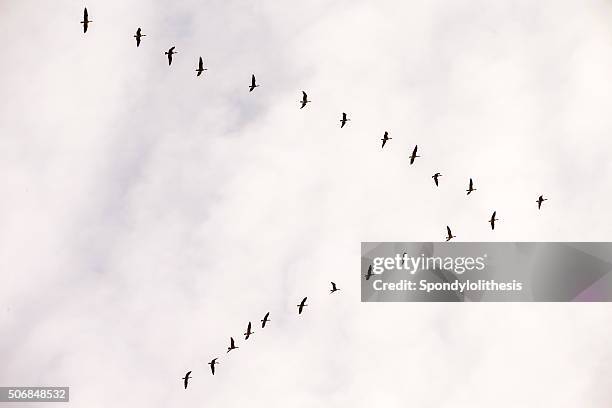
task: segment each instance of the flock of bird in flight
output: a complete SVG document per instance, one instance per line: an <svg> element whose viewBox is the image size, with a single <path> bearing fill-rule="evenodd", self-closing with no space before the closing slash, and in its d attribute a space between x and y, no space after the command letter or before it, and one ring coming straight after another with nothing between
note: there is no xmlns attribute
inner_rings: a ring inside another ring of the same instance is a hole
<svg viewBox="0 0 612 408"><path fill-rule="evenodd" d="M83 21L80 21L86 34L89 24L93 21L88 18L87 8L85 8ZM142 37L146 36L139 26L134 37L136 40L136 46L139 47L141 43ZM173 55L177 54L174 46L164 53L167 57L169 67L172 63L173 59ZM299 101L301 109L305 108L310 101L306 92L302 90L302 99ZM201 55L198 61L198 66L196 70L197 76L200 76L203 72L207 70L204 65ZM418 145L415 145L411 155L409 157L410 161L410 165L414 164L416 158L421 157L417 155ZM256 77L252 73L251 80L249 87L249 92L260 86L256 81ZM500 220L496 218L496 212L495 210L488 221L493 231L495 228L495 222ZM393 139L389 135L389 131L385 131L382 140L382 148L384 148L388 141ZM341 128L345 126L350 119L344 111L340 120ZM466 190L468 195L477 190L473 186L475 185L470 177L468 189ZM453 235L449 226L445 227L447 231L446 242L457 237ZM443 175L437 171L432 177L436 186L439 186L439 178ZM544 202L549 200L540 195L536 201L539 210Z"/></svg>
<svg viewBox="0 0 612 408"><path fill-rule="evenodd" d="M87 32L89 25L94 20L89 20L87 8L84 8L83 25L83 33ZM173 56L178 53L175 49L177 47L173 46L164 53L167 57L169 67L173 61ZM208 70L204 67L203 58L199 56L198 65L195 71L197 77L201 76L203 72ZM302 98L299 102L301 109L305 108L310 101L306 92L302 90ZM134 36L136 40L136 47L140 46L142 38L146 36L139 27ZM252 74L248 92L253 92L256 88L260 86L256 81L256 76ZM415 160L421 156L417 155L418 145L415 145L414 149L409 157L410 161L410 165L414 165ZM344 128L349 120L347 113L343 112L340 121L340 128ZM489 222L493 231L495 228L495 222L500 220L496 216L496 211L493 211ZM389 131L385 131L382 140L382 144L381 148L384 148L388 141L393 139L389 135ZM477 190L474 186L473 179L470 177L467 192L468 195ZM235 343L234 338L230 336L230 345L226 353L239 348ZM215 367L218 363L218 358L214 358L209 363L212 374L215 375ZM254 333L251 329L251 322L248 322L247 331L244 333L246 341ZM184 387L187 388L192 371L188 371L182 379L184 382ZM453 234L450 227L446 227L447 231L446 242L457 237ZM298 307L298 313L301 314L306 304L307 297L304 297ZM443 175L437 171L432 177L436 186L439 186L439 178ZM540 195L536 201L539 211L544 201L549 200ZM269 311L261 321L263 329L269 320ZM367 281L372 275L371 266L365 277ZM331 282L332 286L331 293L338 291L335 283Z"/></svg>
<svg viewBox="0 0 612 408"><path fill-rule="evenodd" d="M249 320L245 333L243 333L245 342L247 340L255 333L252 329L252 324ZM189 384L189 380L193 378L191 375L192 371L188 371L182 379L184 388L187 389ZM305 296L297 306L298 310L298 315L301 315L305 307L309 305L306 304L307 298ZM215 373L215 366L219 364L219 358L215 357L208 363L213 376ZM236 346L236 342L233 337L230 337L230 344L227 349L226 354L232 351L241 348ZM267 323L271 321L269 318L271 312L267 312L261 320L261 329L265 328ZM334 282L330 282L331 286L330 295L340 290Z"/></svg>

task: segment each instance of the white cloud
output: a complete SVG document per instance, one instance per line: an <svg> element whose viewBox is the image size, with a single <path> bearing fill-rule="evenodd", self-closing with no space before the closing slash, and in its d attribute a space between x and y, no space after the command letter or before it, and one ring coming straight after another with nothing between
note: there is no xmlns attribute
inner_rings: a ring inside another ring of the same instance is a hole
<svg viewBox="0 0 612 408"><path fill-rule="evenodd" d="M84 36L79 25L83 4L66 1L43 4L28 1L0 4L0 34L6 41L0 86L6 96L0 108L0 264L4 280L0 288L0 385L71 385L73 405L90 407L204 404L210 406L433 406L609 406L605 392L609 311L606 305L476 305L360 304L357 276L360 241L439 241L450 224L459 240L607 240L610 230L602 220L612 202L606 183L612 170L607 159L612 58L609 5L603 1L415 2L241 2L237 1L123 2L88 1L92 25ZM271 310L272 323L225 359L230 334L239 339L249 320L256 322ZM206 361L221 356L218 375L210 377ZM162 53L174 44L178 53L170 69ZM486 222L494 208L502 221L493 233ZM190 389L183 391L180 379L188 369L194 371ZM408 154L416 143L423 157L408 167ZM310 299L306 313L298 317L295 306L304 295ZM197 79L194 70L201 54L209 71ZM147 36L138 50L132 37L139 25ZM313 104L299 111L300 90L307 91ZM479 191L467 200L464 190L472 176ZM543 212L534 211L538 194L549 197ZM261 87L248 94L250 74L256 74ZM331 279L343 289L332 297L326 292ZM379 145L384 130L393 138L383 151ZM352 120L343 130L338 122L344 110ZM433 188L432 173L442 172L440 189Z"/></svg>

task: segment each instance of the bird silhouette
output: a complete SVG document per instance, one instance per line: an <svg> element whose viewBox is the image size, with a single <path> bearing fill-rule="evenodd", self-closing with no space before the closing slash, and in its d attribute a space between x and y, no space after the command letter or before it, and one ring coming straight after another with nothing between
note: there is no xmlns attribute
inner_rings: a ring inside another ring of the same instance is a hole
<svg viewBox="0 0 612 408"><path fill-rule="evenodd" d="M332 290L331 288L330 293L333 293L340 290L340 288L339 290L334 282L330 282L332 286Z"/></svg>
<svg viewBox="0 0 612 408"><path fill-rule="evenodd" d="M93 21L88 19L88 12L87 8L84 8L84 14L83 21L79 22L82 24L83 24L83 32L85 33L87 32L89 23L93 22Z"/></svg>
<svg viewBox="0 0 612 408"><path fill-rule="evenodd" d="M255 332L251 331L251 324L250 320L247 327L247 331L243 334L245 335L245 340L246 340Z"/></svg>
<svg viewBox="0 0 612 408"><path fill-rule="evenodd" d="M141 38L147 35L141 33L141 29L140 26L137 30L135 36L134 34L134 38L136 38L136 43L138 48L141 42Z"/></svg>
<svg viewBox="0 0 612 408"><path fill-rule="evenodd" d="M188 382L191 377L190 376L192 372L193 371L188 371L182 379L184 382L184 387L186 390L188 386Z"/></svg>
<svg viewBox="0 0 612 408"><path fill-rule="evenodd" d="M431 177L435 180L434 181L436 186L439 186L439 180L438 180L440 176L442 176L443 175L438 172L436 173Z"/></svg>
<svg viewBox="0 0 612 408"><path fill-rule="evenodd" d="M468 195L472 192L477 190L474 188L473 187L473 182L472 178L470 178L468 190L467 188L466 192L467 190L467 195Z"/></svg>
<svg viewBox="0 0 612 408"><path fill-rule="evenodd" d="M305 306L309 306L305 303L307 299L307 297L304 297L301 302L301 303L297 305L298 309L298 314L301 314Z"/></svg>
<svg viewBox="0 0 612 408"><path fill-rule="evenodd" d="M392 139L393 138L388 137L388 133L386 130L385 132L382 139L381 138L382 142L382 147L383 149L387 141Z"/></svg>
<svg viewBox="0 0 612 408"><path fill-rule="evenodd" d="M414 149L410 157L410 165L412 165L417 157L421 157L417 155L417 153L418 145L415 145Z"/></svg>
<svg viewBox="0 0 612 408"><path fill-rule="evenodd" d="M451 239L457 237L453 235L452 234L451 230L449 226L445 227L447 228L447 235L446 240L447 242L451 240Z"/></svg>
<svg viewBox="0 0 612 408"><path fill-rule="evenodd" d="M251 92L257 87L260 85L256 84L256 79L254 74L252 74L251 83L251 85L249 87L249 92Z"/></svg>
<svg viewBox="0 0 612 408"><path fill-rule="evenodd" d="M175 50L174 52L175 46L172 46L166 53L165 51L165 55L167 55L169 66L171 65L173 59L173 55L177 53Z"/></svg>
<svg viewBox="0 0 612 408"><path fill-rule="evenodd" d="M538 209L541 209L541 206L543 202L549 200L545 198L543 198L543 195L541 195L537 198L539 199L536 201L538 205Z"/></svg>
<svg viewBox="0 0 612 408"><path fill-rule="evenodd" d="M492 230L494 230L495 226L495 221L497 221L500 219L496 219L496 211L494 211L489 221L491 225Z"/></svg>
<svg viewBox="0 0 612 408"><path fill-rule="evenodd" d="M220 364L216 361L218 358L213 358L215 359L211 360L212 361L207 364L210 365L212 374L213 376L215 373L215 365L216 365Z"/></svg>
<svg viewBox="0 0 612 408"><path fill-rule="evenodd" d="M373 276L372 269L372 265L369 265L368 271L367 272L365 276L364 274L364 277L366 281L370 279L371 276Z"/></svg>
<svg viewBox="0 0 612 408"><path fill-rule="evenodd" d="M300 109L303 109L307 104L307 103L311 102L311 101L307 99L307 93L304 91L302 91L302 100L298 102L302 103L301 104Z"/></svg>
<svg viewBox="0 0 612 408"><path fill-rule="evenodd" d="M262 328L265 328L266 324L266 323L270 321L268 318L270 314L270 312L267 312L263 319L261 320L262 324Z"/></svg>
<svg viewBox="0 0 612 408"><path fill-rule="evenodd" d="M343 112L342 115L342 117L340 121L341 123L341 128L343 128L348 121L350 121L351 120L347 118L347 114Z"/></svg>
<svg viewBox="0 0 612 408"><path fill-rule="evenodd" d="M207 70L203 65L203 60L201 56L199 58L198 68L195 71L197 72L197 76L199 76L203 73L202 72Z"/></svg>
<svg viewBox="0 0 612 408"><path fill-rule="evenodd" d="M236 346L235 347L235 343L233 337L230 337L230 347L228 347L227 352L228 353L232 350L240 348Z"/></svg>

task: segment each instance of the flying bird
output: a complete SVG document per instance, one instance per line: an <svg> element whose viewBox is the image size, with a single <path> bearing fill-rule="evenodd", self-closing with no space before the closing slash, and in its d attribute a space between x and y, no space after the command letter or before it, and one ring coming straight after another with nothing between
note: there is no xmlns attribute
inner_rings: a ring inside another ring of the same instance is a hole
<svg viewBox="0 0 612 408"><path fill-rule="evenodd" d="M141 38L147 35L141 33L141 29L140 26L137 30L135 36L134 34L134 38L136 38L136 43L138 48L141 42Z"/></svg>
<svg viewBox="0 0 612 408"><path fill-rule="evenodd" d="M263 319L261 320L262 324L262 328L265 328L266 323L270 321L268 318L270 314L270 312L267 312Z"/></svg>
<svg viewBox="0 0 612 408"><path fill-rule="evenodd" d="M342 117L340 121L341 123L341 128L343 128L348 121L350 121L351 120L347 118L347 114L343 112L342 115Z"/></svg>
<svg viewBox="0 0 612 408"><path fill-rule="evenodd" d="M421 157L416 154L417 153L418 145L415 145L415 147L413 151L411 156L410 157L410 165L412 165L417 157Z"/></svg>
<svg viewBox="0 0 612 408"><path fill-rule="evenodd" d="M332 286L332 290L331 288L330 293L333 293L340 290L340 288L339 290L334 282L330 282Z"/></svg>
<svg viewBox="0 0 612 408"><path fill-rule="evenodd" d="M494 230L495 225L495 221L496 221L500 220L495 218L496 214L496 211L494 211L492 215L490 220L489 221L491 225L492 230Z"/></svg>
<svg viewBox="0 0 612 408"><path fill-rule="evenodd" d="M244 333L245 337L245 340L247 340L254 332L251 331L251 322L249 322L247 327L247 331Z"/></svg>
<svg viewBox="0 0 612 408"><path fill-rule="evenodd" d="M213 376L215 373L215 365L216 365L220 364L216 361L218 358L213 358L215 359L211 360L212 361L207 364L210 365L212 374Z"/></svg>
<svg viewBox="0 0 612 408"><path fill-rule="evenodd" d="M372 269L372 265L369 266L366 276L365 274L364 277L366 281L370 279L371 276L373 276Z"/></svg>
<svg viewBox="0 0 612 408"><path fill-rule="evenodd" d="M192 372L193 371L188 371L182 379L184 382L184 387L186 390L188 386L188 382L191 377L190 376Z"/></svg>
<svg viewBox="0 0 612 408"><path fill-rule="evenodd" d="M451 240L451 239L457 237L453 235L452 234L451 230L449 226L445 227L447 228L447 234L448 234L446 238L446 240L447 242Z"/></svg>
<svg viewBox="0 0 612 408"><path fill-rule="evenodd" d="M301 303L297 305L298 309L298 314L301 314L305 306L309 306L305 303L307 299L307 297L304 297L301 302Z"/></svg>
<svg viewBox="0 0 612 408"><path fill-rule="evenodd" d="M197 72L197 76L199 76L203 73L202 72L207 70L203 65L203 60L201 56L199 58L199 62L198 67L195 71Z"/></svg>
<svg viewBox="0 0 612 408"><path fill-rule="evenodd" d="M232 350L240 348L236 346L235 347L235 343L233 337L230 337L230 347L228 347L227 353L228 353Z"/></svg>
<svg viewBox="0 0 612 408"><path fill-rule="evenodd" d="M466 192L467 190L467 195L468 195L472 192L477 190L474 188L473 187L473 182L472 178L470 178L468 190L467 188Z"/></svg>
<svg viewBox="0 0 612 408"><path fill-rule="evenodd" d="M435 180L434 181L436 186L439 186L439 180L438 180L440 176L442 176L443 175L438 172L436 173L431 177Z"/></svg>
<svg viewBox="0 0 612 408"><path fill-rule="evenodd" d="M307 103L311 102L311 101L307 99L307 93L304 91L302 91L302 100L298 102L302 103L301 104L300 109L303 109L307 104Z"/></svg>
<svg viewBox="0 0 612 408"><path fill-rule="evenodd" d="M549 200L545 198L543 198L543 195L540 195L537 201L536 201L538 205L538 209L541 209L541 206L543 202Z"/></svg>
<svg viewBox="0 0 612 408"><path fill-rule="evenodd" d="M382 142L382 147L383 149L387 141L393 139L388 137L388 133L386 130L385 132L382 139L381 138Z"/></svg>
<svg viewBox="0 0 612 408"><path fill-rule="evenodd" d="M260 85L256 84L256 79L254 74L252 74L251 83L251 85L249 87L249 92L251 92L257 87Z"/></svg>
<svg viewBox="0 0 612 408"><path fill-rule="evenodd" d="M165 51L165 56L166 54L168 58L169 66L170 66L172 62L172 59L173 55L177 53L177 52L174 51L175 47L176 46L172 46L166 53Z"/></svg>
<svg viewBox="0 0 612 408"><path fill-rule="evenodd" d="M83 21L79 22L82 24L83 24L83 32L85 33L87 32L89 23L93 22L93 21L88 19L88 13L87 8L84 8L84 14Z"/></svg>

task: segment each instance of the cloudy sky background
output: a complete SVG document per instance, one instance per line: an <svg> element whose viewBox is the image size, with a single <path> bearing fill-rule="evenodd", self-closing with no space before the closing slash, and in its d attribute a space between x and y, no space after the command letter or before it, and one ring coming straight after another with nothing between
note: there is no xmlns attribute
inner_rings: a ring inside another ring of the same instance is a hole
<svg viewBox="0 0 612 408"><path fill-rule="evenodd" d="M0 267L0 385L70 385L72 407L254 406L583 407L611 406L610 306L606 304L360 304L360 241L441 241L449 224L461 241L610 241L612 100L612 2L591 0L457 1L130 1L106 0L41 2L0 0L0 36L5 39L0 77ZM225 352L230 335L240 339L248 321L257 321L270 310L272 323L227 357ZM93 22L84 36L80 23L85 5ZM304 295L310 299L306 313L297 318L295 306ZM221 356L218 375L211 377L206 361ZM170 69L162 53L173 45L178 52ZM137 50L132 36L139 25L147 36ZM197 79L194 71L200 54L209 70ZM313 104L299 111L300 90L306 90ZM411 167L407 157L416 143L422 157ZM464 191L471 176L479 190L467 200ZM493 233L486 222L494 209L500 220ZM261 87L248 94L250 74L256 74ZM182 390L181 376L193 369L189 390ZM534 202L540 193L550 198L539 213ZM353 119L343 130L338 123L343 110ZM439 170L444 175L437 190L429 177ZM330 279L343 289L332 297L327 292ZM379 145L384 130L393 138L382 151Z"/></svg>

